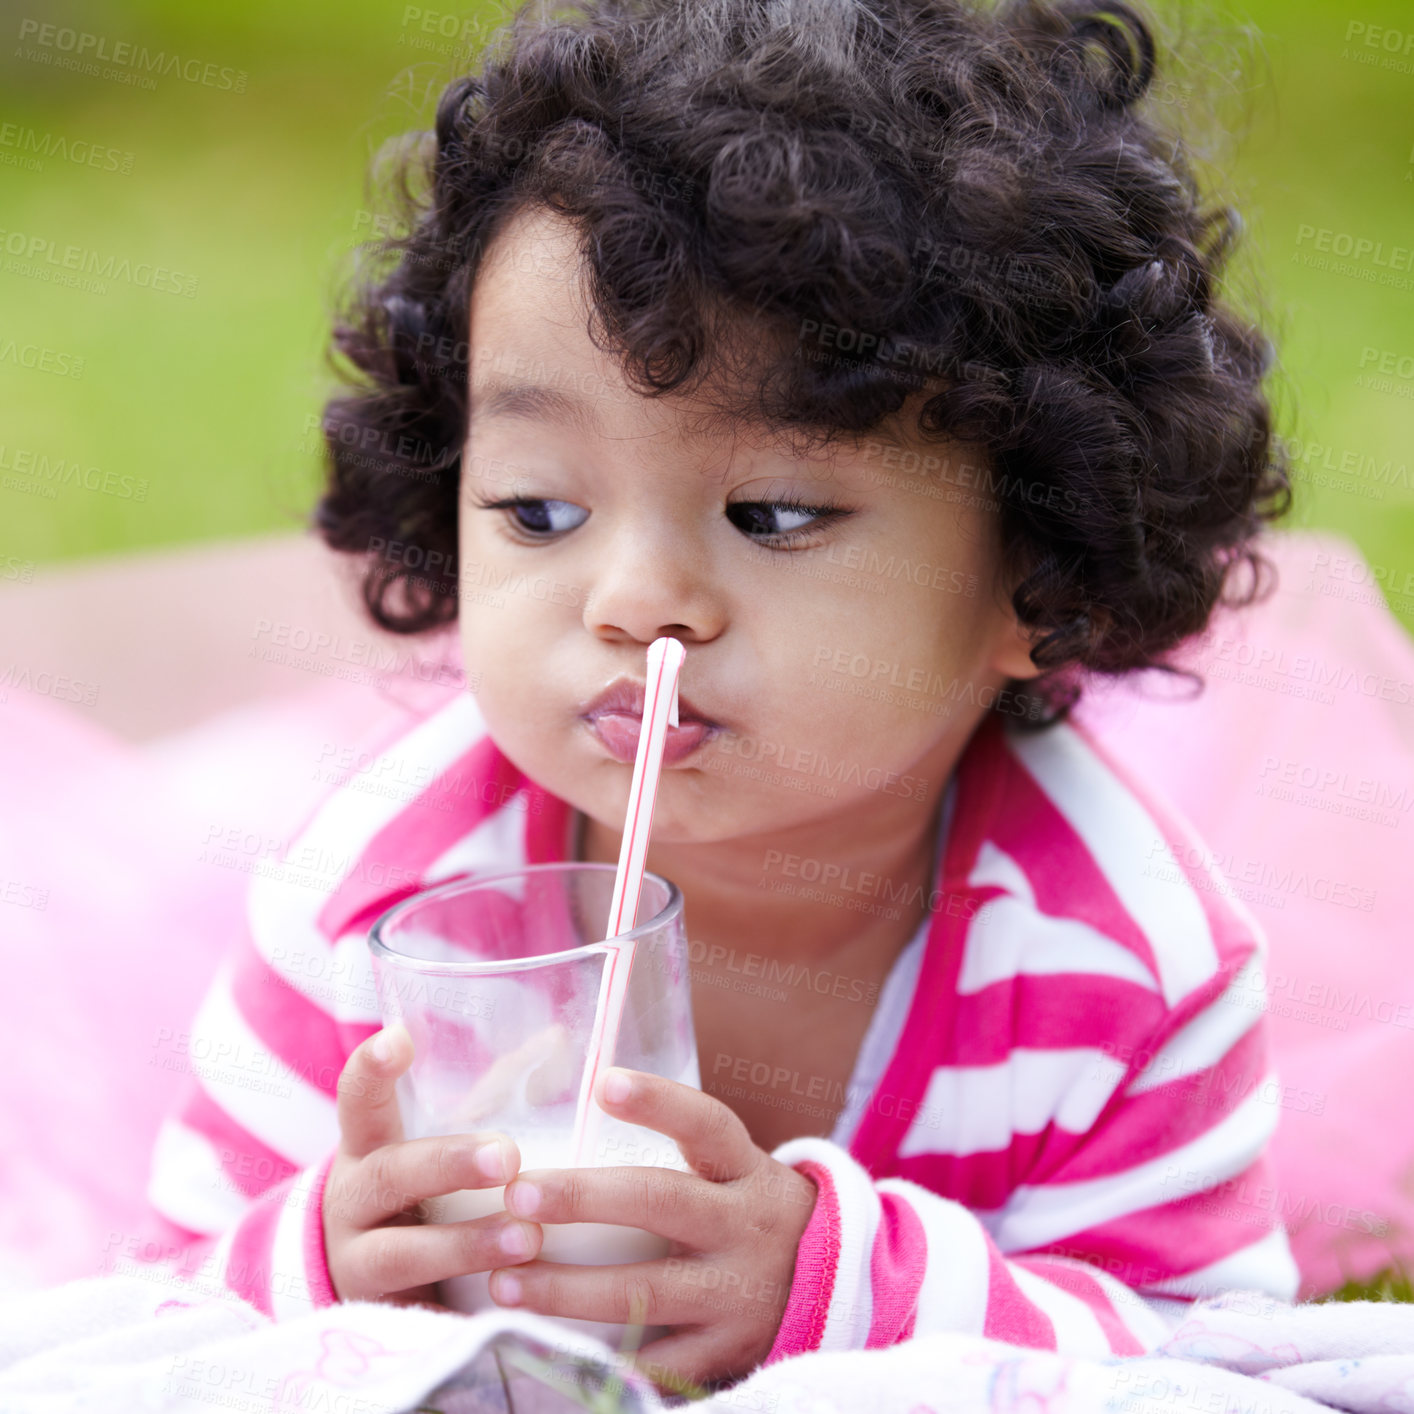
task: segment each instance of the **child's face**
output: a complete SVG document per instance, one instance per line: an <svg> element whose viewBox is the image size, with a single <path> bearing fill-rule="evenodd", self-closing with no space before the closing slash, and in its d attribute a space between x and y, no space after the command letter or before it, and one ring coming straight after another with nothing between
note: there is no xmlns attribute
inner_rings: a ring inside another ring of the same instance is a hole
<svg viewBox="0 0 1414 1414"><path fill-rule="evenodd" d="M903 446L950 460L951 472L920 473L918 457L884 456L889 443L876 436L801 458L744 427L724 436L692 421L703 405L680 397L653 400L628 390L617 363L591 343L573 229L558 216L522 212L489 249L471 296L470 431L463 461L460 512L460 631L466 667L494 741L523 772L607 828L621 829L632 774L583 717L596 697L619 678L644 683L647 645L662 634L678 637L687 651L678 687L686 702L719 726L681 760L665 761L652 829L659 843L701 843L830 827L831 823L932 810L966 738L1005 679L1036 674L998 578L996 510L976 496L978 455L900 435ZM582 410L582 423L527 396L493 407L492 390L511 384L548 385ZM781 508L782 500L840 507L837 517ZM518 510L484 509L478 502L520 498Z"/></svg>

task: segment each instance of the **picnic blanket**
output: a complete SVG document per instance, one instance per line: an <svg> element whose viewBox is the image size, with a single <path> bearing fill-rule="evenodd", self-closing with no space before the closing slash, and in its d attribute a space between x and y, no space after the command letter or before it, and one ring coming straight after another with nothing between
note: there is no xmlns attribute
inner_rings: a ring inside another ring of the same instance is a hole
<svg viewBox="0 0 1414 1414"><path fill-rule="evenodd" d="M33 1414L248 1411L252 1414L431 1414L566 1414L571 1410L652 1411L673 1407L616 1352L586 1338L574 1346L556 1323L522 1312L494 1312L472 1317L430 1308L347 1302L275 1323L238 1298L185 1299L160 1282L126 1274L83 1279L0 1303L0 1409ZM987 1411L998 1414L1310 1414L1333 1408L1355 1414L1414 1414L1414 1305L1374 1302L1285 1304L1257 1293L1235 1292L1197 1304L1164 1345L1147 1355L1094 1359L1029 1349L963 1333L925 1335L886 1350L813 1353L778 1362L693 1405L712 1414L756 1410L779 1414L831 1414L835 1411L897 1411L901 1414Z"/></svg>

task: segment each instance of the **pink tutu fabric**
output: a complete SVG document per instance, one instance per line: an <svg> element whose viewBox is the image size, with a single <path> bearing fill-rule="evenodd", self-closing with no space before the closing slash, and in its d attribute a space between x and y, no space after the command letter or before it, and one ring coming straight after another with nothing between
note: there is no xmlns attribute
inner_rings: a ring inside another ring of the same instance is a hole
<svg viewBox="0 0 1414 1414"><path fill-rule="evenodd" d="M1414 821L1414 645L1379 597L1370 570L1349 542L1329 534L1283 533L1266 541L1281 587L1264 605L1223 613L1184 659L1207 680L1200 695L1155 674L1093 691L1077 714L1125 762L1178 805L1212 847L1218 868L1263 927L1269 942L1266 1000L1276 1076L1265 1092L1279 1109L1270 1204L1286 1222L1308 1297L1398 1263L1414 1270L1414 968L1409 957L1414 880L1408 868ZM248 873L206 862L224 836L220 858L260 857L289 835L324 788L317 765L331 742L355 743L400 707L369 687L329 683L218 715L186 731L137 747L97 729L66 704L13 689L0 702L0 934L6 946L9 1051L19 1079L0 1090L0 1291L31 1289L106 1270L116 1258L141 1256L151 1228L144 1195L153 1141L182 1079L183 1035L239 925Z"/></svg>

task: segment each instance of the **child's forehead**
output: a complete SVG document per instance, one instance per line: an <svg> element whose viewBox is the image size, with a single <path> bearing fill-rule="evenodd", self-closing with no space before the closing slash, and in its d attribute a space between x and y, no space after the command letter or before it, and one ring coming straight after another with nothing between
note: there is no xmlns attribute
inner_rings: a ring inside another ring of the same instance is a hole
<svg viewBox="0 0 1414 1414"><path fill-rule="evenodd" d="M816 476L829 476L836 462L891 446L906 448L911 442L896 416L865 432L847 432L830 426L777 425L743 407L697 397L653 396L625 388L612 396L535 374L546 372L531 367L513 373L490 369L472 374L467 429L469 438L496 425L514 431L550 430L580 438L612 440L621 433L625 412L651 411L656 428L687 442L723 452L760 453L795 462L809 462ZM724 472L732 457L723 456L712 464Z"/></svg>
<svg viewBox="0 0 1414 1414"><path fill-rule="evenodd" d="M771 419L762 406L762 384L798 354L799 320L767 317L719 292L697 291L697 310L706 339L699 368L687 388L660 393L640 392L628 363L601 344L592 351L586 327L596 312L577 225L563 214L533 205L512 213L493 239L472 284L467 433L502 423L557 428L588 437L621 434L626 421L653 427L685 442L716 449L735 448L822 467L919 445L917 411L940 388L912 389L901 406L866 429L848 429L830 421L827 409L817 418Z"/></svg>

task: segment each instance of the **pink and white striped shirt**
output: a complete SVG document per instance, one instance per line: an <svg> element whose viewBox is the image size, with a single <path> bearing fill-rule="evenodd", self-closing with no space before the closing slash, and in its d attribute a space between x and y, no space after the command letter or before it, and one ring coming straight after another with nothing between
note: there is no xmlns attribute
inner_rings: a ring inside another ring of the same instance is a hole
<svg viewBox="0 0 1414 1414"><path fill-rule="evenodd" d="M1078 724L1023 736L992 715L974 732L946 793L931 912L890 973L857 1060L848 1102L830 1138L792 1139L773 1155L809 1174L819 1189L771 1360L813 1349L873 1349L928 1332L957 1331L1076 1354L1138 1354L1162 1342L1192 1298L1238 1287L1293 1300L1300 1280L1280 1221L1260 1195L1272 1191L1265 1149L1278 1115L1263 1021L1263 936L1178 812L1133 781ZM366 937L371 922L400 897L474 869L571 859L577 813L516 769L491 742L472 697L464 692L414 719L401 718L324 799L273 869L251 881L247 939L219 971L191 1029L192 1078L180 1109L162 1126L148 1195L166 1234L185 1250L172 1269L184 1280L234 1292L276 1318L336 1301L324 1257L322 1187L338 1141L336 1082L349 1053L379 1025Z"/></svg>

